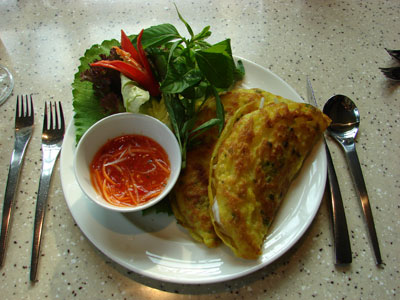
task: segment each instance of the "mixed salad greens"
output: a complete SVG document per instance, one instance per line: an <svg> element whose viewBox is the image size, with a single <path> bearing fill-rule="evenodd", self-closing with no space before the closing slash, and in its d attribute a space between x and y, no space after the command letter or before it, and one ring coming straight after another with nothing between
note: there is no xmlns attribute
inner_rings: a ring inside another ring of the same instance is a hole
<svg viewBox="0 0 400 300"><path fill-rule="evenodd" d="M144 29L137 35L127 36L121 29L121 42L114 39L105 41L88 49L80 60L81 64L74 78L73 89L74 122L77 142L88 128L97 121L111 114L126 111L148 114L157 118L165 123L174 131L182 151L183 167L185 166L187 146L200 134L213 126L218 126L221 133L224 123L224 109L219 97L219 93L228 90L245 75L241 61L234 62L229 38L213 45L205 41L211 34L210 27L206 26L200 33L194 34L192 29L177 10L179 18L184 24L190 36L185 39L172 24L162 24ZM215 117L196 127L197 116L204 103L210 99L215 99L216 111Z"/></svg>

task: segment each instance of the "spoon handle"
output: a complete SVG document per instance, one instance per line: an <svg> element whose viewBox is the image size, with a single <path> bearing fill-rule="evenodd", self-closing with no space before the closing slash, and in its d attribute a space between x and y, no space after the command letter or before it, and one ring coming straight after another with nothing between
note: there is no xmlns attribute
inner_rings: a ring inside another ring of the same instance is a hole
<svg viewBox="0 0 400 300"><path fill-rule="evenodd" d="M363 176L361 167L356 150L354 142L343 145L346 155L347 161L349 165L351 174L357 190L361 203L369 234L372 243L374 254L375 254L376 264L382 264L381 255L378 240L371 209L368 195Z"/></svg>
<svg viewBox="0 0 400 300"><path fill-rule="evenodd" d="M352 261L352 255L345 213L340 190L336 174L330 152L326 142L325 143L326 152L327 156L327 160L328 178L329 185L327 185L326 191L328 196L329 206L331 210L332 214L331 213L333 228L335 253L336 257L336 264L342 265L345 264L350 264Z"/></svg>

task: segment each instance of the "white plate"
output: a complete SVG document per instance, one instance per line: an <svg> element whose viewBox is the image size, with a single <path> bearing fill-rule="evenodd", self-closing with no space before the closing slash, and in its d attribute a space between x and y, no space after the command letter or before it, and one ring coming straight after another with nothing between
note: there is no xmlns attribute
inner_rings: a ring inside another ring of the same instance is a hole
<svg viewBox="0 0 400 300"><path fill-rule="evenodd" d="M75 136L74 127L71 121L66 133L62 149L60 163L62 186L67 204L77 224L89 240L101 251L111 259L130 270L151 278L168 282L196 284L212 283L233 279L248 274L266 266L278 258L293 246L305 232L318 211L324 190L326 175L326 155L321 141L306 160L299 175L293 183L279 211L264 245L263 255L256 261L240 259L234 256L226 246L210 249L203 245L193 241L185 230L177 224L175 218L162 213L142 216L140 212L136 213L123 214L106 210L92 203L81 191L75 179L72 165L75 148ZM277 76L266 69L242 58L246 71L245 86L262 88L271 92L296 101L302 101L301 97L290 86Z"/></svg>

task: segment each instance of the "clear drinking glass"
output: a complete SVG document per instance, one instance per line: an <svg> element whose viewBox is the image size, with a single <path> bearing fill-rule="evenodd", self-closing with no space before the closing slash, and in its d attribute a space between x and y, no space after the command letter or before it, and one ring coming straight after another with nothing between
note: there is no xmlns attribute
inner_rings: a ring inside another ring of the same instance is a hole
<svg viewBox="0 0 400 300"><path fill-rule="evenodd" d="M14 85L14 81L13 76L9 70L4 66L0 65L0 105L9 97L13 89Z"/></svg>

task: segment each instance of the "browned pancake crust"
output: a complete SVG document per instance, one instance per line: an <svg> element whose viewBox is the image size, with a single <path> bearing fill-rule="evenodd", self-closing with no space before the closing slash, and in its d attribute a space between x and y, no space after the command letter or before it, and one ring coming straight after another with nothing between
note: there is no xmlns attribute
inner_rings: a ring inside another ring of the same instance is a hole
<svg viewBox="0 0 400 300"><path fill-rule="evenodd" d="M179 223L187 229L193 238L209 247L215 247L220 243L220 239L216 234L210 217L209 210L208 185L209 179L209 165L213 149L218 139L218 132L216 127L199 136L197 142L187 153L187 163L186 168L182 171L174 190L174 196L171 202L172 209ZM237 109L248 103L253 102L259 103L262 97L267 103L275 100L277 96L258 89L237 89L221 95L221 100L224 106L225 114L225 122L228 122ZM209 99L199 115L197 126L216 116L214 99Z"/></svg>
<svg viewBox="0 0 400 300"><path fill-rule="evenodd" d="M300 169L306 157L331 121L317 109L307 104L291 102L293 103L270 103L260 109L251 103L239 111L227 125L214 151L211 166L210 200L212 209L216 200L218 204L218 216L214 216L215 210L211 209L211 214L217 234L240 258L255 259L261 255L263 242L270 226L282 201L293 179Z"/></svg>

